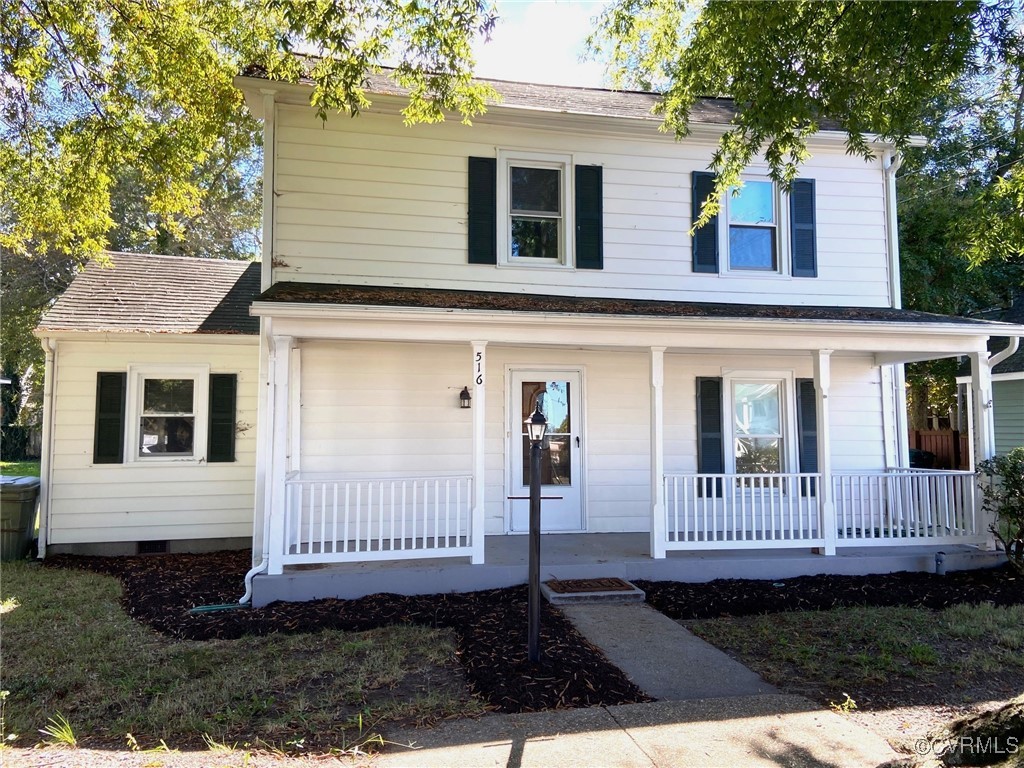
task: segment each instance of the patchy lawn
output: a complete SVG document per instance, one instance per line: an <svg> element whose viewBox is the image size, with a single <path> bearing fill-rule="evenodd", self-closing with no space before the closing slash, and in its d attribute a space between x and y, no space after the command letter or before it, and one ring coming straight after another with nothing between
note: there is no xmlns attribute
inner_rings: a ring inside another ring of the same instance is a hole
<svg viewBox="0 0 1024 768"><path fill-rule="evenodd" d="M11 563L3 565L3 687L6 691L3 734L17 734L16 746L73 739L81 746L154 747L162 740L174 748L207 748L208 744L265 744L289 750L357 747L371 741L384 725L432 722L442 718L480 714L485 707L470 695L456 660L453 632L419 626L395 626L359 632L327 630L316 633L241 637L235 640L173 641L130 619L120 605L121 585L116 578L93 573L49 568L30 563ZM62 734L53 726L63 718L70 727Z"/></svg>

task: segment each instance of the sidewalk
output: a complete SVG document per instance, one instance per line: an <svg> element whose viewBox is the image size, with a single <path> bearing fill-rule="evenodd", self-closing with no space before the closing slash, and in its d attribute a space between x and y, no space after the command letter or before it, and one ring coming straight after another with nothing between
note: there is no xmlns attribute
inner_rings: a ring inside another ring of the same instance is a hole
<svg viewBox="0 0 1024 768"><path fill-rule="evenodd" d="M494 715L444 724L438 728L393 734L387 751L373 760L381 768L483 768L496 765L505 768L670 768L714 766L826 766L830 768L877 766L897 757L884 739L802 697L780 694L752 671L645 604L591 603L561 607L577 629L644 691L659 701L652 703L511 715Z"/></svg>
<svg viewBox="0 0 1024 768"><path fill-rule="evenodd" d="M772 694L766 695L643 704L516 715L493 715L448 723L437 728L395 734L387 752L373 759L378 768L571 768L672 768L713 766L755 768L763 766L857 768L876 766L897 757L884 740L846 719L799 696Z"/></svg>

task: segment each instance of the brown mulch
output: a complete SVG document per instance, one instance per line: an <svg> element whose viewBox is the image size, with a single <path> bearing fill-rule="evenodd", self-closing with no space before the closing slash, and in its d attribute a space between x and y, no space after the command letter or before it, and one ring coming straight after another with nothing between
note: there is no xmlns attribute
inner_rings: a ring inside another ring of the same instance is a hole
<svg viewBox="0 0 1024 768"><path fill-rule="evenodd" d="M774 581L745 579L723 579L702 583L634 580L635 585L645 591L647 602L661 612L676 620L735 617L793 611L810 611L859 606L882 607L917 607L941 609L957 604L991 603L998 606L1024 604L1024 578L1015 575L1007 564L996 568L953 572L940 576L931 573L903 572L861 576L827 575L802 576Z"/></svg>
<svg viewBox="0 0 1024 768"><path fill-rule="evenodd" d="M243 578L252 563L249 551L121 557L54 556L43 561L49 567L82 569L119 577L123 586L122 602L128 615L173 638L193 640L232 639L247 635L314 632L328 629L361 631L399 623L452 628L458 637L458 657L472 692L497 711L509 713L622 704L651 700L587 641L558 610L544 603L541 616L541 662L536 666L527 659L527 590L526 586L459 594L444 594L413 597L381 593L353 600L326 599L296 603L277 602L259 609L246 608L198 614L187 612L196 606L236 603L243 590Z"/></svg>

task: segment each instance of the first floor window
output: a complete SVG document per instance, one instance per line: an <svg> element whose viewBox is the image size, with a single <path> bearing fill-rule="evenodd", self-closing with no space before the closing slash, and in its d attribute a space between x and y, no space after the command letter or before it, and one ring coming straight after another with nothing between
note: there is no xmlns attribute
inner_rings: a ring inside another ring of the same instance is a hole
<svg viewBox="0 0 1024 768"><path fill-rule="evenodd" d="M735 472L739 474L772 474L784 472L784 442L782 416L782 381L732 381L734 452Z"/></svg>
<svg viewBox="0 0 1024 768"><path fill-rule="evenodd" d="M195 420L195 379L143 377L142 409L140 420L138 453L140 457L156 454L170 454L180 456L192 456L194 452Z"/></svg>

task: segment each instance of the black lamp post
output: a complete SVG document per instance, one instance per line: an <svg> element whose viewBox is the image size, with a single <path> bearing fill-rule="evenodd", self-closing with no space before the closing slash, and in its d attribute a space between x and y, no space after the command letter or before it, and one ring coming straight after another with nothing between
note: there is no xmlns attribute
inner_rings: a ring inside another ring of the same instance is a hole
<svg viewBox="0 0 1024 768"><path fill-rule="evenodd" d="M545 416L540 410L539 401L534 412L527 422L527 429L530 440L530 489L529 512L529 592L528 615L528 657L530 662L537 663L540 659L540 543L541 509L541 446L546 432L547 422Z"/></svg>

